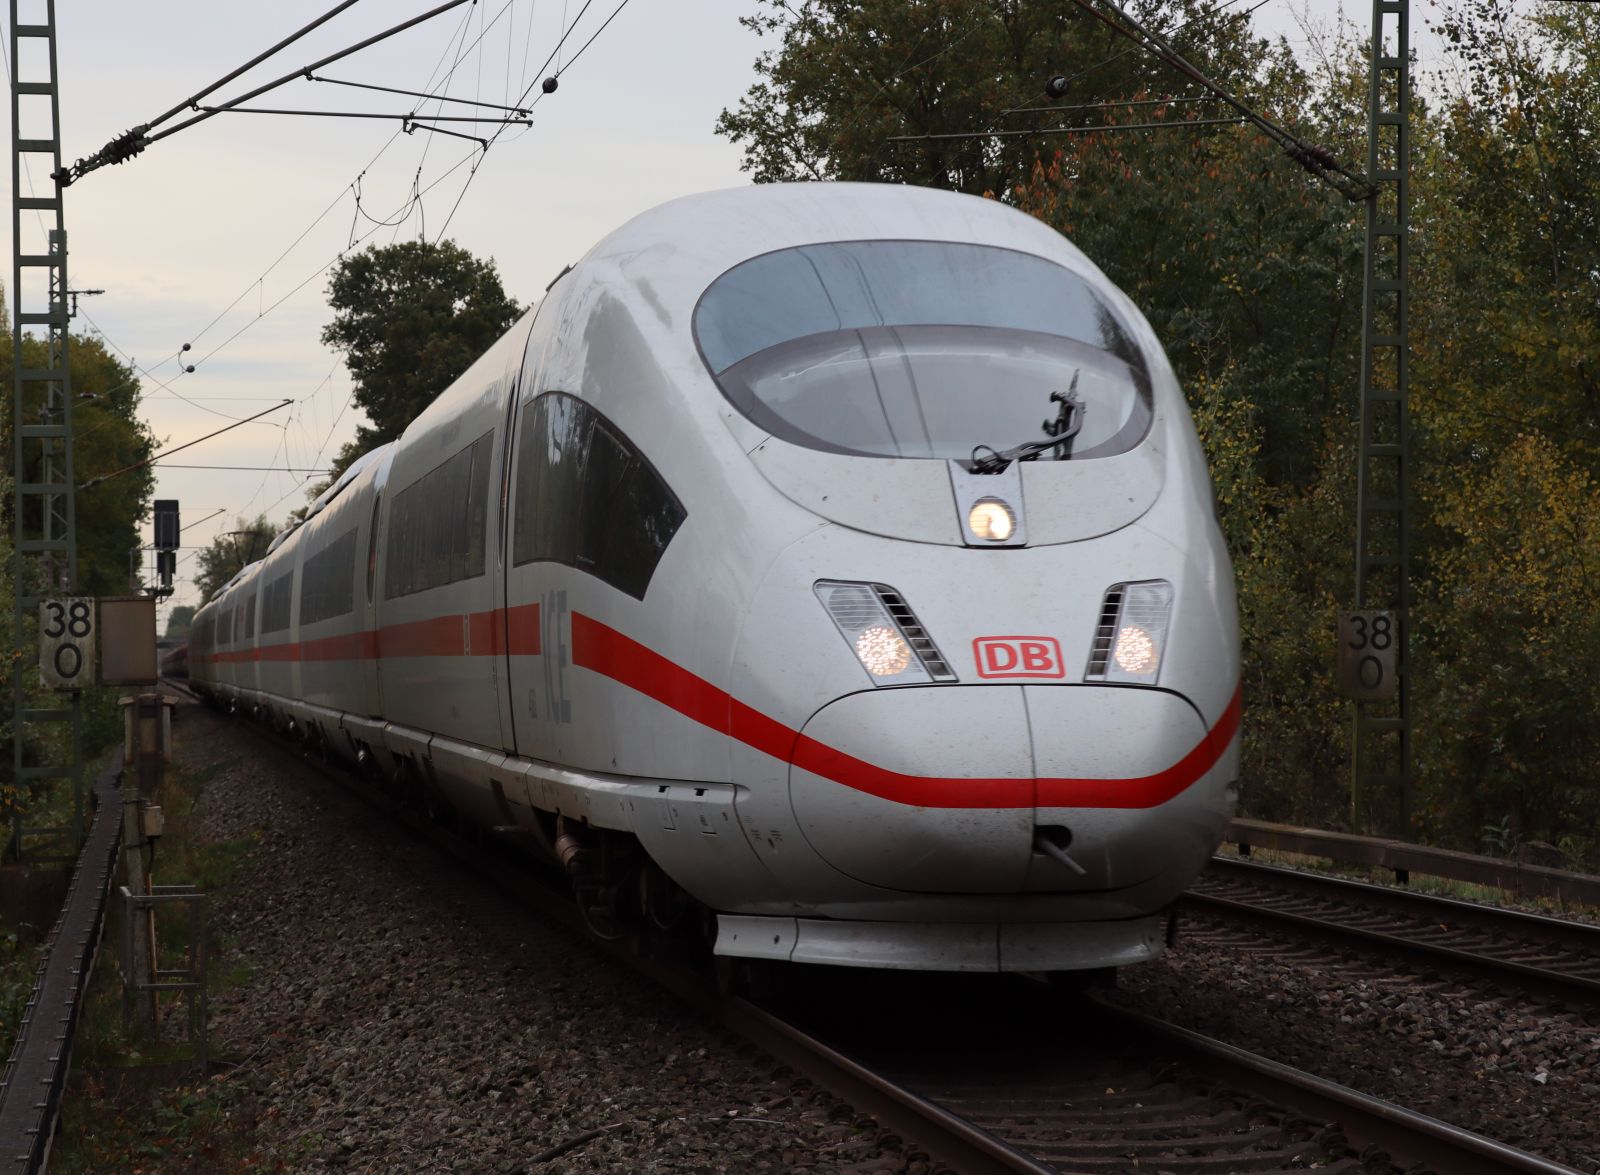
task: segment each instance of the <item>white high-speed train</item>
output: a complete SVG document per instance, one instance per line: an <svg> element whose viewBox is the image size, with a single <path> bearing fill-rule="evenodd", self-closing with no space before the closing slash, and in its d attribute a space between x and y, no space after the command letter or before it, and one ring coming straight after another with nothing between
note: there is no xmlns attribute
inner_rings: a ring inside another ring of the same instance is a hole
<svg viewBox="0 0 1600 1175"><path fill-rule="evenodd" d="M1234 585L1200 449L1180 388L1144 317L1073 245L1038 221L992 201L896 185L761 185L679 199L641 215L599 243L392 444L368 454L321 497L310 517L199 612L190 638L193 685L565 864L599 927L714 913L716 955L856 966L981 971L1095 970L1152 958L1164 948L1164 914L1221 840L1237 781L1240 670Z"/></svg>

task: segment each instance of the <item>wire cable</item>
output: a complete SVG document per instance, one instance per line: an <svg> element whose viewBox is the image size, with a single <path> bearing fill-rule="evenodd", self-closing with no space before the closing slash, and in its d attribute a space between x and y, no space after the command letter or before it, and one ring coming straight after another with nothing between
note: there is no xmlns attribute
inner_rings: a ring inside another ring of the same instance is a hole
<svg viewBox="0 0 1600 1175"><path fill-rule="evenodd" d="M334 8L251 60L146 124L145 130L154 128L184 109L197 108L200 100L269 58L355 4L359 0L345 0Z"/></svg>
<svg viewBox="0 0 1600 1175"><path fill-rule="evenodd" d="M361 181L404 133L402 129L397 129L382 145L352 181L344 185L333 199L315 219L250 283L242 290L238 296L218 313L198 332L190 336L190 344L197 343L254 289L260 290L263 282L294 250L344 199L347 193L354 192L357 218L364 217L372 219L361 207ZM459 63L459 52L456 61L442 78L439 74L451 52L451 46L464 35L470 15L470 9L444 49L424 85L424 93L430 89L448 85ZM415 180L412 199L399 210L400 224L409 216L420 196L415 190ZM487 27L491 30L516 0L507 0ZM366 239L371 234L364 234L361 238L356 237L353 224L345 250L354 248L358 241ZM182 348L154 365L157 369L178 358L186 348ZM339 258L335 257L317 272L322 273ZM257 317L262 317L271 312L271 308L264 308ZM207 359L216 354L219 346L206 354ZM240 331L229 337L230 342L244 332ZM425 147L423 154L424 161L427 153ZM199 367L201 360L192 365ZM281 304L281 300L273 306Z"/></svg>
<svg viewBox="0 0 1600 1175"><path fill-rule="evenodd" d="M284 399L278 404L198 438L152 456L144 460L91 479L80 484L76 489L84 490L108 481L124 473L157 463L165 456L188 448L257 419L262 416L294 403L292 399Z"/></svg>
<svg viewBox="0 0 1600 1175"><path fill-rule="evenodd" d="M436 243L442 239L461 204L489 149L505 131L507 124L502 124L483 146L483 154L474 164L438 234L435 239ZM571 68L583 53L627 6L630 0L620 0L617 6L601 25L567 61L564 66L559 66L549 80L556 81L565 70ZM566 30L547 59L545 65L557 57L562 46L581 21L594 0L586 0L577 16ZM540 100L555 91L553 85L544 90L529 106L530 111L537 106ZM531 81L518 99L519 106L526 99L532 88ZM541 66L539 73L543 73L545 66Z"/></svg>
<svg viewBox="0 0 1600 1175"><path fill-rule="evenodd" d="M105 165L120 163L132 158L151 145L296 79L398 34L469 1L465 0L445 0L442 4L421 14L254 89L217 107L201 108L198 114L154 135L147 134L149 124L134 128L113 140L94 155L63 169L57 178L64 186Z"/></svg>
<svg viewBox="0 0 1600 1175"><path fill-rule="evenodd" d="M1130 39L1216 95L1315 177L1328 183L1352 201L1371 199L1376 193L1376 188L1364 174L1343 165L1325 148L1311 144L1262 116L1204 74L1179 55L1162 36L1147 29L1113 0L1097 0L1118 15L1116 20L1101 12L1095 0L1071 0L1077 6L1121 35Z"/></svg>
<svg viewBox="0 0 1600 1175"><path fill-rule="evenodd" d="M101 327L80 306L79 315L85 319L91 328L105 344L124 358L130 366L142 376L151 380L170 395L204 412L230 420L237 421L241 419L235 415L210 408L174 390L169 384L139 365L134 357L109 338ZM111 390L116 391L128 385L125 384Z"/></svg>

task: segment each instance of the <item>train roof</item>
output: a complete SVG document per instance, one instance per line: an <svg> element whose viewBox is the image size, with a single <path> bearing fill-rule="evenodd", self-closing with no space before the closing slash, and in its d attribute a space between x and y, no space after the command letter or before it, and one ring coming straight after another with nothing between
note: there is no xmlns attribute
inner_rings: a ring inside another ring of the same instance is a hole
<svg viewBox="0 0 1600 1175"><path fill-rule="evenodd" d="M1105 281L1099 270L1073 244L1037 219L993 200L940 190L895 184L820 182L750 185L681 197L639 214L596 244L583 261L614 261L625 269L681 269L690 284L701 288L741 261L777 250L818 243L872 239L937 240L986 244L1040 255Z"/></svg>

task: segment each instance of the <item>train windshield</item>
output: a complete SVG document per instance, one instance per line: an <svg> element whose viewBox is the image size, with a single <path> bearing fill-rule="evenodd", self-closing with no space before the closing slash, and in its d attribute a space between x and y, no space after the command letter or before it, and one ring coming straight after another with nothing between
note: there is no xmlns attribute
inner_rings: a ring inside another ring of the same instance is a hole
<svg viewBox="0 0 1600 1175"><path fill-rule="evenodd" d="M881 457L971 459L975 449L1004 451L1048 439L1059 425L1059 405L1050 395L1070 391L1083 406L1072 443L1042 452L1041 459L1106 457L1133 448L1148 431L1151 415L1150 381L1140 349L1110 307L1076 274L1042 258L995 247L923 241L859 241L791 248L754 258L723 274L702 296L694 318L697 343L724 395L747 417L779 438L826 451Z"/></svg>

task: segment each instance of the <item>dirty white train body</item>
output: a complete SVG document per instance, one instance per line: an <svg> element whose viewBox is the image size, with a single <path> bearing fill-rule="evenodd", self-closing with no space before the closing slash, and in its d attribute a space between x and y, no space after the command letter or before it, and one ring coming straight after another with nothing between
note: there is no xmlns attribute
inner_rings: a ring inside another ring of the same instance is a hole
<svg viewBox="0 0 1600 1175"><path fill-rule="evenodd" d="M1121 966L1161 953L1165 913L1219 842L1232 809L1238 768L1239 658L1233 578L1183 393L1145 319L1074 246L1039 222L991 201L905 187L816 184L753 187L680 199L641 215L602 241L391 445L370 454L324 497L317 511L200 612L191 635L190 678L208 696L261 716L566 864L592 917L669 922L695 907L714 913L716 954L856 966L981 971L1071 971Z"/></svg>

